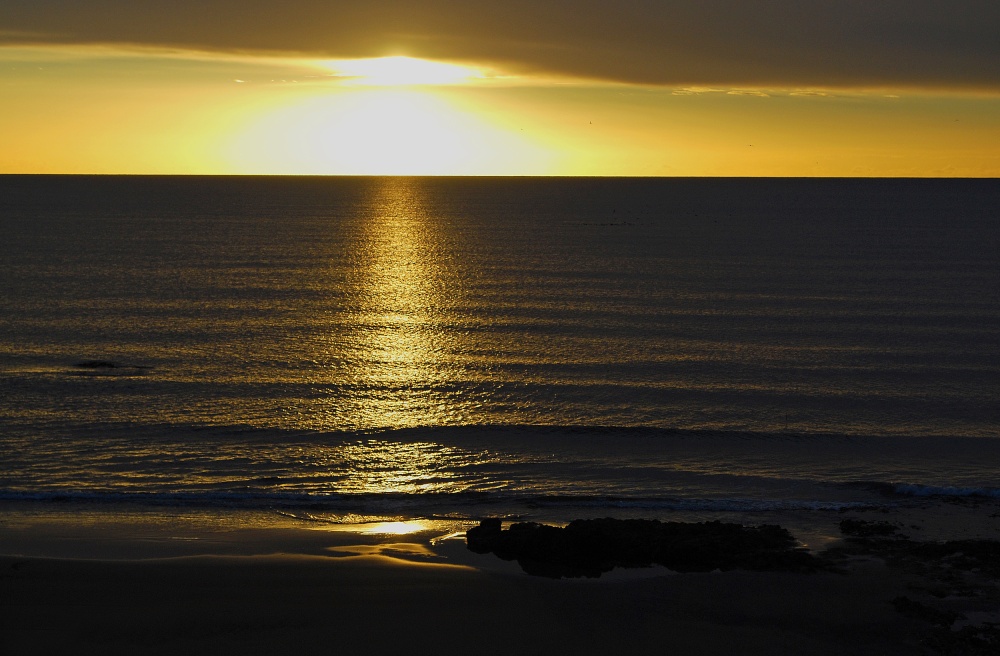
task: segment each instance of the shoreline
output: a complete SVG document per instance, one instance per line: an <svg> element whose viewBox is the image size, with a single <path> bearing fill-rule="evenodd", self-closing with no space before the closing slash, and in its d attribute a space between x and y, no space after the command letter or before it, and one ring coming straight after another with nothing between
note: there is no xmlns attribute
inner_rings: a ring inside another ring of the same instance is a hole
<svg viewBox="0 0 1000 656"><path fill-rule="evenodd" d="M267 654L294 651L306 654L356 649L371 653L432 653L458 648L484 654L562 652L716 654L887 654L949 653L945 640L967 628L998 622L988 611L998 599L995 579L972 589L976 574L900 565L872 551L844 555L840 572L797 573L735 571L679 574L660 568L617 570L596 579L547 579L525 575L516 564L466 550L462 520L369 523L308 527L288 518L253 524L253 517L214 512L155 511L148 514L50 513L0 511L0 575L5 590L0 608L4 653L16 654L75 652L167 654ZM959 539L1000 533L1000 503L992 500L852 516L905 528L914 540ZM942 628L941 618L964 609L964 618ZM826 544L836 549L852 542L844 539Z"/></svg>

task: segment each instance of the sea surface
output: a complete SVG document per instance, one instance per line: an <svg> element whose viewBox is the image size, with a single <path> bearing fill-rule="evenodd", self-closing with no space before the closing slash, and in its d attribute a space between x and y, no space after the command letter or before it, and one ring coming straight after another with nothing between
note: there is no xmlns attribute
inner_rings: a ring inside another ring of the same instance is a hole
<svg viewBox="0 0 1000 656"><path fill-rule="evenodd" d="M0 501L80 506L248 509L336 522L361 517L524 517L724 515L878 507L927 496L1000 497L1000 184L999 180L0 176Z"/></svg>

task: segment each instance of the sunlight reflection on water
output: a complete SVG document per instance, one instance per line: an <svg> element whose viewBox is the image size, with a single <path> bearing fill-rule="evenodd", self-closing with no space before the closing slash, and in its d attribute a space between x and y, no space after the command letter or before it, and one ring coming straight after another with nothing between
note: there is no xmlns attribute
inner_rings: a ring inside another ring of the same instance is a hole
<svg viewBox="0 0 1000 656"><path fill-rule="evenodd" d="M350 305L352 309L344 334L331 334L332 349L347 354L342 367L331 373L336 384L349 384L368 392L356 397L360 403L352 407L341 404L328 410L332 424L344 424L344 413L353 417L347 423L366 426L401 427L458 423L466 416L465 403L445 385L461 374L456 355L462 350L462 332L445 327L442 317L461 292L458 277L450 275L445 228L430 215L421 195L422 188L409 178L383 178L370 205L374 209L361 230L354 257L358 258Z"/></svg>
<svg viewBox="0 0 1000 656"><path fill-rule="evenodd" d="M405 535L419 532L428 529L424 523L417 521L395 521L393 522L382 522L370 525L360 531L362 534L373 535Z"/></svg>
<svg viewBox="0 0 1000 656"><path fill-rule="evenodd" d="M316 509L393 518L418 506L424 514L468 513L500 496L538 502L583 496L605 509L623 497L653 502L780 499L855 502L869 493L835 485L858 480L950 488L995 488L994 449L963 438L996 438L997 316L994 183L905 181L536 180L419 178L242 179L112 178L0 180L10 229L0 243L6 293L0 295L0 375L5 403L0 415L1 487L14 499L57 496L165 503Z"/></svg>

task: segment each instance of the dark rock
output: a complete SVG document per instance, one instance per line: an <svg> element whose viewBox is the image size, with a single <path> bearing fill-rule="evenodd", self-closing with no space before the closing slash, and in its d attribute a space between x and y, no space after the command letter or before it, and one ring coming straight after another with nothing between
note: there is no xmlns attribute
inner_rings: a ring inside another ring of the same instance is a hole
<svg viewBox="0 0 1000 656"><path fill-rule="evenodd" d="M934 625L945 627L949 627L956 621L965 617L955 612L935 609L927 605L904 596L899 596L892 600L892 604L896 611L906 616Z"/></svg>
<svg viewBox="0 0 1000 656"><path fill-rule="evenodd" d="M994 540L978 539L954 540L942 542L921 542L913 543L907 551L913 557L940 563L946 563L951 569L966 571L977 571L995 579L1000 579L1000 542Z"/></svg>
<svg viewBox="0 0 1000 656"><path fill-rule="evenodd" d="M794 538L780 526L747 527L719 522L689 523L610 519L576 520L563 528L534 523L515 523L503 532L498 519L484 521L467 533L468 548L477 553L493 553L504 560L516 560L528 574L552 577L596 577L617 567L645 567L661 565L678 572L702 572L733 569L811 571L817 570L817 561L807 551L797 548Z"/></svg>
<svg viewBox="0 0 1000 656"><path fill-rule="evenodd" d="M859 522L860 526L848 526L847 537L843 544L826 551L820 556L829 563L861 556L880 558L889 567L919 578L926 583L908 586L925 597L923 601L901 596L890 601L896 611L924 625L919 631L921 640L928 648L930 653L952 656L995 656L1000 653L1000 624L988 622L975 622L959 627L954 624L964 616L955 609L955 597L977 600L970 608L986 608L1000 599L1000 541L983 539L953 540L937 542L914 541L889 531L887 522ZM865 534L872 523L877 530L872 534ZM861 535L851 536L849 532L858 528Z"/></svg>
<svg viewBox="0 0 1000 656"><path fill-rule="evenodd" d="M468 530L466 536L468 549L476 553L490 553L495 547L500 537L502 529L502 523L500 519L490 518L481 521L479 526Z"/></svg>

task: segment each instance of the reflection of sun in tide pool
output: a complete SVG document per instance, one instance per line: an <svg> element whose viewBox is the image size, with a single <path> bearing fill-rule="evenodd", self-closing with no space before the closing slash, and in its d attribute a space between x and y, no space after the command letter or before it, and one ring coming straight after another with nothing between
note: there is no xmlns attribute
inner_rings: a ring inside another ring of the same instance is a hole
<svg viewBox="0 0 1000 656"><path fill-rule="evenodd" d="M397 521L393 522L379 522L366 527L360 533L371 535L406 535L418 532L426 529L425 525L418 521Z"/></svg>
<svg viewBox="0 0 1000 656"><path fill-rule="evenodd" d="M306 96L301 95L247 125L232 142L229 155L232 165L245 173L308 174L415 175L547 174L552 159L545 149L512 132L490 123L484 110L461 105L453 97L462 82L476 77L478 72L465 67L404 58L337 62L329 66L343 76L343 82L322 87L310 87ZM435 86L455 84L447 95Z"/></svg>

